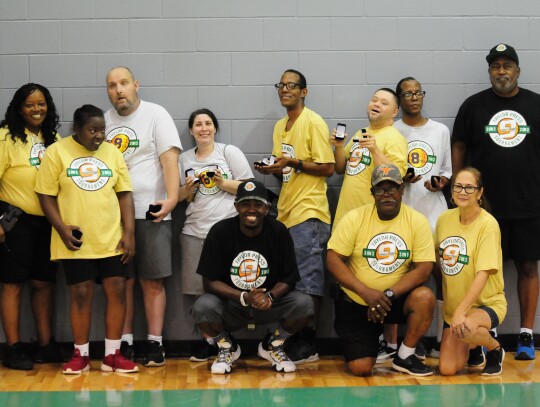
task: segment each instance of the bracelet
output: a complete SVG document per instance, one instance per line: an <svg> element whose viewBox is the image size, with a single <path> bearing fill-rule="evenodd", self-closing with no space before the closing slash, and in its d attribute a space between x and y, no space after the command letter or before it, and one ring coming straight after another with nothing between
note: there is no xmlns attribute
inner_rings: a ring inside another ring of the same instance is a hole
<svg viewBox="0 0 540 407"><path fill-rule="evenodd" d="M248 292L242 291L240 295L240 302L242 306L247 307L248 307L249 304L245 301L244 295L248 294L246 293Z"/></svg>
<svg viewBox="0 0 540 407"><path fill-rule="evenodd" d="M275 299L271 292L269 290L266 294L266 295L269 299L271 303L273 303Z"/></svg>

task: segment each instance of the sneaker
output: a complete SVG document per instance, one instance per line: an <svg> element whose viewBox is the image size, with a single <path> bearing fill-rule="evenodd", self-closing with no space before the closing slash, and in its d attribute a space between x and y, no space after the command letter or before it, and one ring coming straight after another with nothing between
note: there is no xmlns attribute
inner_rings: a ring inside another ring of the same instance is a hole
<svg viewBox="0 0 540 407"><path fill-rule="evenodd" d="M416 355L411 355L405 359L400 358L396 353L392 363L392 368L397 371L409 374L413 376L426 376L433 375L433 369L425 364L416 357Z"/></svg>
<svg viewBox="0 0 540 407"><path fill-rule="evenodd" d="M218 350L217 346L209 344L207 341L204 341L204 345L198 349L194 351L189 360L192 362L202 362L206 361L211 358L213 358L218 355Z"/></svg>
<svg viewBox="0 0 540 407"><path fill-rule="evenodd" d="M486 362L486 358L482 347L480 346L476 346L476 347L469 350L469 357L468 355L467 365L470 367L479 367L483 366Z"/></svg>
<svg viewBox="0 0 540 407"><path fill-rule="evenodd" d="M131 373L134 373L139 371L138 365L130 360L127 359L121 354L120 349L117 349L115 354L111 354L104 357L101 367L101 371L106 372Z"/></svg>
<svg viewBox="0 0 540 407"><path fill-rule="evenodd" d="M294 372L296 369L294 362L289 359L283 348L283 344L278 346L273 346L268 344L267 341L259 342L258 349L258 356L271 362L273 367L279 372L283 371L284 373Z"/></svg>
<svg viewBox="0 0 540 407"><path fill-rule="evenodd" d="M429 357L437 359L441 358L440 357L440 350L441 344L440 342L436 342L432 349L431 349L429 353Z"/></svg>
<svg viewBox="0 0 540 407"><path fill-rule="evenodd" d="M121 344L120 348L120 352L125 359L133 361L134 359L134 349L133 345L128 345L130 344L126 341L122 341Z"/></svg>
<svg viewBox="0 0 540 407"><path fill-rule="evenodd" d="M34 356L34 362L39 363L58 363L63 362L62 353L62 349L52 337L48 345L42 346L37 346Z"/></svg>
<svg viewBox="0 0 540 407"><path fill-rule="evenodd" d="M211 367L211 374L225 374L231 372L232 364L240 357L241 353L240 345L236 344L231 346L230 348L220 348L218 353ZM236 349L233 348L236 346Z"/></svg>
<svg viewBox="0 0 540 407"><path fill-rule="evenodd" d="M33 370L33 361L27 353L25 347L21 342L14 343L16 344L6 346L6 351L4 355L2 363L5 367L16 370Z"/></svg>
<svg viewBox="0 0 540 407"><path fill-rule="evenodd" d="M421 341L419 341L417 345L415 350L415 354L418 359L422 361L425 361L427 352L424 343Z"/></svg>
<svg viewBox="0 0 540 407"><path fill-rule="evenodd" d="M387 346L387 343L384 339L379 341L379 348L377 357L376 361L376 365L384 362L389 359L392 359L396 353L396 349L391 348Z"/></svg>
<svg viewBox="0 0 540 407"><path fill-rule="evenodd" d="M532 335L523 331L519 336L517 345L517 349L515 359L520 360L535 360L535 355L534 340Z"/></svg>
<svg viewBox="0 0 540 407"><path fill-rule="evenodd" d="M481 375L487 376L491 376L500 375L502 372L502 366L505 355L505 350L501 347L498 348L491 351L487 352L486 359L486 365L482 371Z"/></svg>
<svg viewBox="0 0 540 407"><path fill-rule="evenodd" d="M163 345L159 344L159 342L150 340L147 346L147 354L144 360L144 366L148 367L152 367L163 366L166 364L165 358L165 354L164 350Z"/></svg>
<svg viewBox="0 0 540 407"><path fill-rule="evenodd" d="M72 359L63 365L63 374L79 374L90 369L90 360L89 356L81 356L79 349L74 348Z"/></svg>
<svg viewBox="0 0 540 407"><path fill-rule="evenodd" d="M289 347L285 346L288 357L295 365L298 365L315 362L319 361L319 356L316 349L314 345L300 338L299 340L292 342ZM284 343L287 344L288 340Z"/></svg>

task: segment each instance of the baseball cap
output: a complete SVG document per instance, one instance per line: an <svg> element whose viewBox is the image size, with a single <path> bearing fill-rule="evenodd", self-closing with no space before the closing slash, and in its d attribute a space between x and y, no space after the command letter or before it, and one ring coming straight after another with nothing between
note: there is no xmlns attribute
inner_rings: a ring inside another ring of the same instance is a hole
<svg viewBox="0 0 540 407"><path fill-rule="evenodd" d="M261 201L267 204L268 202L268 196L267 191L265 186L262 182L253 180L249 180L241 183L238 187L237 194L234 202L240 202L246 200L256 200Z"/></svg>
<svg viewBox="0 0 540 407"><path fill-rule="evenodd" d="M399 185L401 185L403 182L401 174L397 166L392 163L387 163L389 164L384 164L377 166L374 170L372 174L371 181L372 186L375 186L384 181L391 181Z"/></svg>
<svg viewBox="0 0 540 407"><path fill-rule="evenodd" d="M517 54L515 50L512 46L505 44L501 43L492 48L486 58L489 65L496 58L500 56L505 56L511 59L519 66L519 59Z"/></svg>

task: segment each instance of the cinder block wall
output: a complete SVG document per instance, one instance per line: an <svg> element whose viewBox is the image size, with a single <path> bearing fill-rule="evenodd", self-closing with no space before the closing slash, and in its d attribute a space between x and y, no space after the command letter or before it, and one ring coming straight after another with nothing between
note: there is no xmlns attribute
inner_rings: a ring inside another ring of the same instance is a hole
<svg viewBox="0 0 540 407"><path fill-rule="evenodd" d="M93 103L104 109L110 108L105 89L105 73L116 64L130 66L141 84L140 97L164 106L174 118L186 149L194 145L187 130L187 116L198 107L210 107L220 119L221 130L217 140L239 146L252 162L270 151L273 123L284 114L273 86L286 68L297 68L306 75L309 86L307 105L322 115L331 128L339 121L347 123L350 133L367 124L366 113L367 103L374 90L383 86L393 87L403 76L415 76L427 92L424 114L451 127L459 105L469 95L489 86L485 56L490 47L500 42L510 43L518 49L522 70L520 85L540 92L540 79L535 69L540 63L540 3L532 0L521 0L513 2L485 0L468 1L416 0L405 1L319 0L133 0L57 0L44 2L39 0L0 0L0 115L4 112L15 90L27 81L41 83L51 90L62 121L61 135L70 135L72 113L83 103ZM168 339L195 339L188 311L192 299L179 295L178 249L175 260L176 275L168 282L168 308L165 335ZM71 340L67 293L62 276L58 277L56 335L58 340ZM514 267L506 263L505 274L510 311L499 332L514 332L519 326ZM103 340L103 299L100 291L96 300L92 340ZM333 336L331 302L325 301L320 332L321 336ZM24 341L35 337L31 313L25 300L22 327ZM329 198L334 208L342 179L334 175L329 181ZM139 300L136 338L145 338L144 318ZM258 176L271 188L278 189L274 178ZM183 211L180 207L176 212L175 229L179 231Z"/></svg>

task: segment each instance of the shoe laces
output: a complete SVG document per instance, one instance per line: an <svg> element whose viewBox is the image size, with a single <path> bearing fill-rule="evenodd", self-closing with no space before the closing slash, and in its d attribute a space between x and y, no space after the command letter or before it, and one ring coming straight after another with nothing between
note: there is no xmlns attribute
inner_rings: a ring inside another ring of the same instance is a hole
<svg viewBox="0 0 540 407"><path fill-rule="evenodd" d="M533 337L529 333L525 332L521 332L519 336L519 342L520 342L522 346L527 346L527 347L531 346Z"/></svg>
<svg viewBox="0 0 540 407"><path fill-rule="evenodd" d="M282 345L273 347L272 348L271 352L274 358L280 362L288 361L290 360L288 356L285 352Z"/></svg>
<svg viewBox="0 0 540 407"><path fill-rule="evenodd" d="M232 362L232 357L231 350L229 349L220 349L216 359L217 364L218 363L224 363L231 364Z"/></svg>

